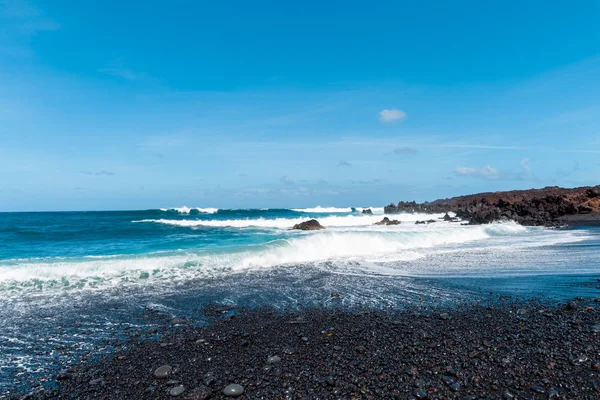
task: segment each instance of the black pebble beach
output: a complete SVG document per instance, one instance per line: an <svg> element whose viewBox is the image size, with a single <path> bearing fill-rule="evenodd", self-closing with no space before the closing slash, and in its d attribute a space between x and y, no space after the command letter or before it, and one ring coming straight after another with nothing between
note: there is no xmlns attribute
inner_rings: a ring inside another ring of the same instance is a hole
<svg viewBox="0 0 600 400"><path fill-rule="evenodd" d="M600 315L595 304L580 300L557 306L535 303L514 303L446 310L410 311L350 311L318 309L282 313L264 309L242 311L237 314L214 318L208 326L192 327L190 321L178 321L178 326L162 327L159 340L148 339L142 335L128 341L120 350L99 362L83 361L62 372L57 390L31 393L30 398L92 399L320 399L600 399ZM155 372L162 367L159 372L169 371L167 375L157 379Z"/></svg>

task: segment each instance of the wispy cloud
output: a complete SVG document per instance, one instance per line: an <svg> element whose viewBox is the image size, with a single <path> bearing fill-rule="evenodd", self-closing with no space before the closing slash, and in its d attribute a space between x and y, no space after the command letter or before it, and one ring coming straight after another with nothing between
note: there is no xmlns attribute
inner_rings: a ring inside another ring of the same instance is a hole
<svg viewBox="0 0 600 400"><path fill-rule="evenodd" d="M406 113L398 109L384 109L378 113L378 117L381 122L384 123L391 123L403 120L407 117Z"/></svg>
<svg viewBox="0 0 600 400"><path fill-rule="evenodd" d="M407 146L403 146L405 147L399 147L394 149L393 152L397 155L413 155L417 153L418 152L416 148Z"/></svg>
<svg viewBox="0 0 600 400"><path fill-rule="evenodd" d="M520 166L523 170L517 173L509 171L504 171L496 168L490 165L481 168L458 166L454 171L455 174L461 176L468 176L481 178L491 180L522 180L534 177L533 176L532 171L529 165L529 158L525 158L520 161Z"/></svg>
<svg viewBox="0 0 600 400"><path fill-rule="evenodd" d="M3 29L0 33L0 55L4 54L10 57L24 58L32 55L31 41L33 37L43 32L55 31L60 29L60 25L54 20L46 16L41 10L25 0L0 0L0 25Z"/></svg>
<svg viewBox="0 0 600 400"><path fill-rule="evenodd" d="M116 173L109 171L105 170L102 170L98 171L81 171L80 170L81 174L92 176L114 176L115 174Z"/></svg>
<svg viewBox="0 0 600 400"><path fill-rule="evenodd" d="M531 174L531 169L529 165L528 166L529 159L527 158L525 158L521 160L520 164L523 169L527 174Z"/></svg>
<svg viewBox="0 0 600 400"><path fill-rule="evenodd" d="M455 173L462 176L471 176L482 177L488 179L497 179L500 175L500 171L490 165L480 168L459 166L455 168Z"/></svg>
<svg viewBox="0 0 600 400"><path fill-rule="evenodd" d="M337 167L348 167L352 165L352 164L346 161L342 160L337 164Z"/></svg>
<svg viewBox="0 0 600 400"><path fill-rule="evenodd" d="M293 185L295 183L293 179L292 179L288 176L283 176L280 178L280 182L286 185Z"/></svg>

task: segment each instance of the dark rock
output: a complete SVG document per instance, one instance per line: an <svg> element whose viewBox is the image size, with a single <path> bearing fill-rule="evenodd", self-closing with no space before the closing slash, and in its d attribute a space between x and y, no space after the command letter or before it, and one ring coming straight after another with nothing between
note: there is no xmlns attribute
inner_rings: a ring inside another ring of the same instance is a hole
<svg viewBox="0 0 600 400"><path fill-rule="evenodd" d="M65 380L70 379L74 376L73 375L70 371L66 370L65 371L61 371L58 375L56 379L59 380Z"/></svg>
<svg viewBox="0 0 600 400"><path fill-rule="evenodd" d="M292 227L293 230L318 230L325 229L316 219L312 219L312 220L307 221L297 224Z"/></svg>
<svg viewBox="0 0 600 400"><path fill-rule="evenodd" d="M452 212L456 214L456 218L450 217L448 213L442 219L449 221L465 220L472 224L483 224L506 219L513 220L524 225L534 225L557 226L567 224L574 224L585 225L591 223L595 225L600 224L600 185L593 187L585 187L570 189L555 187L504 192L484 193L437 200L419 204L415 202L400 202L396 205L391 203L383 209L386 214L394 214L403 212L447 213Z"/></svg>
<svg viewBox="0 0 600 400"><path fill-rule="evenodd" d="M395 220L391 220L387 217L384 217L380 222L376 222L375 225L386 225L384 226L393 225L397 225L401 224L401 221Z"/></svg>
<svg viewBox="0 0 600 400"><path fill-rule="evenodd" d="M362 212L364 214L372 215L373 213L371 209L363 209Z"/></svg>
<svg viewBox="0 0 600 400"><path fill-rule="evenodd" d="M442 380L447 386L451 386L455 381L452 377L448 376L444 376L443 375Z"/></svg>
<svg viewBox="0 0 600 400"><path fill-rule="evenodd" d="M428 397L427 393L422 389L415 389L412 393L413 396L418 399L427 399Z"/></svg>
<svg viewBox="0 0 600 400"><path fill-rule="evenodd" d="M204 375L203 380L204 385L209 386L210 386L214 385L217 381L216 377L211 373L208 373Z"/></svg>
<svg viewBox="0 0 600 400"><path fill-rule="evenodd" d="M546 390L542 387L538 385L534 385L530 387L530 390L536 393L542 394L546 393Z"/></svg>
<svg viewBox="0 0 600 400"><path fill-rule="evenodd" d="M579 308L578 304L574 301L569 301L571 302L567 302L566 307L567 310L570 311L577 311Z"/></svg>

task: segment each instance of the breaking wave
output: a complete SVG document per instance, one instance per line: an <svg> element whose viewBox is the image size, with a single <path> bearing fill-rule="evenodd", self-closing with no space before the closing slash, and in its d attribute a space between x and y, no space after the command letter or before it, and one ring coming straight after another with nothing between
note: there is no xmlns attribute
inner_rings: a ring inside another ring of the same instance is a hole
<svg viewBox="0 0 600 400"><path fill-rule="evenodd" d="M401 229L378 229L387 227L359 227L353 230L328 230L310 233L294 232L293 236L255 245L238 246L234 248L213 250L177 250L143 254L138 256L126 255L72 259L50 259L6 260L1 263L0 292L9 293L38 292L72 289L89 289L94 290L119 287L123 285L141 285L150 282L156 290L162 286L192 279L253 269L263 269L278 266L331 262L335 265L354 262L359 270L367 269L379 262L408 262L454 249L476 244L480 250L495 246L512 249L521 246L536 246L583 240L584 236L575 232L555 231L537 228L528 228L512 223L471 226L447 223L426 225L400 225ZM386 273L409 275L418 275L422 272L418 264L411 264L410 268L390 269Z"/></svg>
<svg viewBox="0 0 600 400"><path fill-rule="evenodd" d="M220 210L217 208L200 208L196 207L192 208L184 206L180 207L168 208L161 208L160 210L164 212L170 212L168 211L184 214L198 213L207 214L213 214L218 212Z"/></svg>

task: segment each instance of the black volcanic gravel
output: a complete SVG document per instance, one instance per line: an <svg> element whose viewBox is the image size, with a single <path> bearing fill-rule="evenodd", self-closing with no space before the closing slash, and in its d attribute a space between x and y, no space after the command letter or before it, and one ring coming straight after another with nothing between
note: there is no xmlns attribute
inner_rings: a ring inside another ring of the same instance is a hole
<svg viewBox="0 0 600 400"><path fill-rule="evenodd" d="M278 313L263 309L241 312L234 316L215 318L208 327L174 326L163 329L160 340L132 339L124 349L98 363L82 362L63 374L58 391L32 394L32 398L87 399L224 399L223 389L230 384L242 385L245 393L237 399L498 399L600 399L600 313L581 300L568 305L552 306L536 303L500 305L492 307L475 306L467 310L442 310L419 313L410 311L382 312L353 312L312 308L301 312ZM172 372L166 379L156 379L153 371L164 365L172 366ZM170 393L180 392L180 384L185 390L175 398Z"/></svg>

